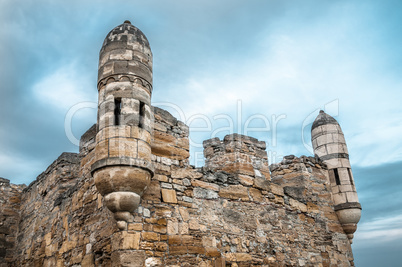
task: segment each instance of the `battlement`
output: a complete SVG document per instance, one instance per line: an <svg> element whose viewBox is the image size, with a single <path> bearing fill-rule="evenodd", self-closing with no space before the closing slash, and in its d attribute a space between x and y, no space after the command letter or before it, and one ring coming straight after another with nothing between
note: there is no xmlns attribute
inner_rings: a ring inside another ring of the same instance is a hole
<svg viewBox="0 0 402 267"><path fill-rule="evenodd" d="M188 160L189 156L189 127L182 122L178 120L167 111L157 107L153 107L154 115L154 127L151 145L152 154L158 156L164 157L175 160Z"/></svg>
<svg viewBox="0 0 402 267"><path fill-rule="evenodd" d="M267 159L266 147L266 143L257 139L252 137L234 133L225 136L223 140L221 140L217 137L203 141L204 153L205 159L209 159L213 156L229 153L238 152L255 156L261 158Z"/></svg>
<svg viewBox="0 0 402 267"><path fill-rule="evenodd" d="M205 161L205 169L213 171L222 171L233 174L262 177L266 179L270 179L270 176L265 142L259 141L255 138L238 134L231 134L225 136L223 140L216 138L203 141Z"/></svg>
<svg viewBox="0 0 402 267"><path fill-rule="evenodd" d="M321 161L318 157L309 157L305 156L297 157L293 155L285 156L281 162L272 164L269 167L271 172L272 182L279 184L285 184L289 182L293 179L295 173L311 173L318 170L327 170L327 165Z"/></svg>
<svg viewBox="0 0 402 267"><path fill-rule="evenodd" d="M154 114L153 129L151 143L151 151L154 158L158 157L167 158L171 160L185 161L188 165L189 153L189 127L182 122L178 120L167 111L153 106L152 109ZM95 148L96 142L96 123L81 136L80 143L80 156L84 157Z"/></svg>

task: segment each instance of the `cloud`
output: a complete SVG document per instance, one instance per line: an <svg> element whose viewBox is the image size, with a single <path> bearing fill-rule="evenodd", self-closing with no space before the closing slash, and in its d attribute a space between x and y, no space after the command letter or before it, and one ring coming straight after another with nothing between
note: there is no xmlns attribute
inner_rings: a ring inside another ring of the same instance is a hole
<svg viewBox="0 0 402 267"><path fill-rule="evenodd" d="M28 160L22 155L16 155L4 150L0 152L0 161L2 164L2 173L0 176L7 179L10 179L12 183L17 184L29 184L33 180L34 176L40 174L41 167L43 169L42 163L43 159L39 158L31 158ZM12 176L8 176L7 174L13 174ZM18 168L14 167L18 165Z"/></svg>
<svg viewBox="0 0 402 267"><path fill-rule="evenodd" d="M374 30L369 33L366 25L372 23L370 14L376 12L370 7L363 7L364 12L359 17L355 17L356 5L344 2L340 2L307 19L308 12L304 10L297 12L292 9L275 20L274 27L258 28L252 35L261 37L257 42L241 43L231 42L230 38L225 39L227 51L211 64L204 64L190 68L191 62L178 66L179 70L186 67L192 70L182 80L180 76L163 85L163 95L158 95L158 86L155 87L154 99L160 100L162 96L181 107L188 117L197 114L203 114L211 118L217 114L229 114L232 118L236 117L236 100L241 99L247 116L261 112L269 117L273 114L286 114L287 118L281 124L284 129L296 129L298 136L292 144L293 150L286 153L301 154L308 154L301 141L301 127L308 114L334 100L339 100L338 119L345 133L351 155L352 165L369 166L402 160L402 153L400 149L392 149L402 147L402 141L396 137L402 134L401 120L402 112L398 103L401 96L399 77L394 77L387 75L391 66L382 58L390 56L385 51L379 52L377 45L382 45L382 35ZM189 43L190 47L197 47L199 54L209 54L206 63L219 50L208 46L209 42L203 39L204 50L195 43ZM294 133L284 132L284 142L288 142ZM281 143L277 146L290 147L285 143ZM236 53L243 48L242 53ZM370 107L375 103L375 109Z"/></svg>
<svg viewBox="0 0 402 267"><path fill-rule="evenodd" d="M88 90L93 86L88 82L88 78L80 79L81 76L76 63L71 63L67 65L64 65L45 76L35 84L32 86L32 91L36 98L43 104L65 111L81 101L93 98L94 90Z"/></svg>
<svg viewBox="0 0 402 267"><path fill-rule="evenodd" d="M388 266L399 266L400 262L400 250L402 246L402 215L398 214L389 217L379 218L371 221L358 224L358 232L355 233L354 242L352 246L355 259L355 264L359 266L379 266L383 265Z"/></svg>
<svg viewBox="0 0 402 267"><path fill-rule="evenodd" d="M359 225L359 233L356 237L357 243L364 245L370 242L381 243L389 242L395 240L402 240L402 215L391 216L393 217L384 218L380 218L369 222L365 222Z"/></svg>
<svg viewBox="0 0 402 267"><path fill-rule="evenodd" d="M381 266L393 266L397 267L400 266L400 253L402 245L402 241L400 240L395 240L385 243L377 243L375 240L366 242L367 246L359 247L354 244L352 245L355 262L356 266L374 267Z"/></svg>
<svg viewBox="0 0 402 267"><path fill-rule="evenodd" d="M402 162L400 161L395 163L383 164L378 166L364 167L360 167L352 166L352 169L359 198L361 204L363 209L362 214L361 223L371 222L383 218L388 218L395 214L402 214L402 200L399 196L402 189L402 185L400 179L402 175ZM358 226L358 233L360 231Z"/></svg>
<svg viewBox="0 0 402 267"><path fill-rule="evenodd" d="M362 208L362 217L359 223L354 237L353 250L356 261L356 265L365 266L377 266L381 265L392 266L398 266L400 249L402 245L402 200L400 197L402 186L400 179L402 175L402 161L397 162L368 167L352 166L352 169L359 198Z"/></svg>

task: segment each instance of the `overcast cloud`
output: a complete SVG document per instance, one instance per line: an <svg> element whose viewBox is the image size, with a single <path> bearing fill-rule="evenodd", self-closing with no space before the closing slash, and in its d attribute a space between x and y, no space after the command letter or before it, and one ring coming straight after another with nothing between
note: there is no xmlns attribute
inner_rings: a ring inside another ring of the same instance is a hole
<svg viewBox="0 0 402 267"><path fill-rule="evenodd" d="M310 155L309 145L311 124L320 109L324 109L339 121L345 134L360 200L363 207L362 219L358 226L353 246L356 266L399 266L399 254L402 248L402 200L400 200L402 168L402 77L402 1L241 1L237 0L213 1L86 1L2 0L0 4L0 81L0 176L10 179L14 183L29 183L64 151L77 152L79 148L70 141L65 132L65 118L71 108L80 103L97 103L96 89L98 54L104 38L111 29L128 19L145 33L150 42L154 57L154 79L153 104L169 110L191 126L191 159L194 164L202 164L200 143L205 139L217 136L222 137L232 131L244 133L247 127L261 128L247 133L268 143L267 149L271 162L281 160L281 156L289 154ZM96 110L89 105L74 114L70 125L77 139L96 121Z"/></svg>

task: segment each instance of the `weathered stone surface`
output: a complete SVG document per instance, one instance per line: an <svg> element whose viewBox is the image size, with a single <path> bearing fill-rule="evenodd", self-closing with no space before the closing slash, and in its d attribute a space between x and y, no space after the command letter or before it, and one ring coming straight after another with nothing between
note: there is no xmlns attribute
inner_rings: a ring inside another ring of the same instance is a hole
<svg viewBox="0 0 402 267"><path fill-rule="evenodd" d="M219 191L220 187L218 185L210 183L208 183L198 180L194 180L191 182L192 186L196 187L200 187L205 189L209 189L215 191Z"/></svg>
<svg viewBox="0 0 402 267"><path fill-rule="evenodd" d="M220 197L227 198L231 199L238 200L240 199L244 201L248 201L249 199L248 191L246 187L239 185L230 185L232 186L225 187L220 190L219 195Z"/></svg>
<svg viewBox="0 0 402 267"><path fill-rule="evenodd" d="M213 199L215 199L219 197L217 192L214 191L209 189L198 188L194 188L194 189L193 193L195 198Z"/></svg>
<svg viewBox="0 0 402 267"><path fill-rule="evenodd" d="M254 185L255 187L260 189L263 190L269 191L270 189L270 182L267 180L261 177L256 177L254 180Z"/></svg>
<svg viewBox="0 0 402 267"><path fill-rule="evenodd" d="M127 231L119 232L112 215L104 206L103 199L97 191L89 168L94 156L93 150L88 150L80 165L77 160L65 158L54 165L35 183L19 195L10 197L16 205L20 198L24 231L20 232L17 246L25 256L17 259L16 264L33 264L39 255L46 255L46 264L53 264L53 257L60 266L78 264L92 266L111 266L116 263L123 266L135 257L145 262L167 266L177 264L198 264L197 257L204 262L259 266L263 264L292 265L300 263L293 261L308 249L315 252L315 258L302 258L306 266L328 261L328 257L337 265L348 265L352 256L345 233L332 207L331 192L327 191L326 169L305 164L297 158L287 159L293 163L275 165L271 182L259 176L250 176L242 182L238 175L224 179L209 179L210 172L202 173L200 169L183 166L178 162L157 157L152 159L159 164L155 172L163 170L164 174L155 175L143 195L138 211L132 213L132 219L127 224ZM280 244L284 250L273 255L269 244ZM337 242L337 247L326 241L326 236ZM17 231L0 228L1 233L12 233ZM27 242L36 237L44 242ZM63 259L56 258L57 253L63 253ZM223 181L236 183L225 185ZM308 165L312 172L305 171ZM243 182L252 180L253 184ZM57 218L66 218L59 222Z"/></svg>
<svg viewBox="0 0 402 267"><path fill-rule="evenodd" d="M15 243L16 239L16 235L18 227L19 222L21 218L20 213L21 203L21 199L23 195L23 190L27 187L24 185L16 185L10 184L9 180L0 177L0 246L0 266L8 266L12 264L14 255L17 253L17 248Z"/></svg>
<svg viewBox="0 0 402 267"><path fill-rule="evenodd" d="M202 177L202 173L194 169L184 168L174 168L171 174L172 178L182 179L185 178L193 178L195 179L200 178Z"/></svg>
<svg viewBox="0 0 402 267"><path fill-rule="evenodd" d="M258 202L262 202L264 201L264 197L262 195L260 190L254 188L250 188L249 191L251 197L253 201Z"/></svg>
<svg viewBox="0 0 402 267"><path fill-rule="evenodd" d="M163 189L162 190L162 198L164 202L169 203L177 203L176 192L175 190Z"/></svg>
<svg viewBox="0 0 402 267"><path fill-rule="evenodd" d="M248 262L252 260L252 256L250 254L246 253L226 253L225 256L227 260L227 261L240 262Z"/></svg>
<svg viewBox="0 0 402 267"><path fill-rule="evenodd" d="M238 177L241 184L247 186L252 186L254 182L254 180L252 176L244 175L239 175Z"/></svg>
<svg viewBox="0 0 402 267"><path fill-rule="evenodd" d="M149 171L139 168L124 166L111 166L109 167L103 168L94 172L93 176L98 190L103 196L112 192L125 191L133 192L141 196L145 188L149 185L151 177L151 173Z"/></svg>
<svg viewBox="0 0 402 267"><path fill-rule="evenodd" d="M111 260L112 266L122 266L129 267L127 266L134 267L143 267L146 259L146 255L145 251L115 251L112 253Z"/></svg>
<svg viewBox="0 0 402 267"><path fill-rule="evenodd" d="M160 202L161 200L161 188L160 183L156 180L152 180L149 185L145 191L144 198L142 199L156 202Z"/></svg>
<svg viewBox="0 0 402 267"><path fill-rule="evenodd" d="M306 189L305 187L289 186L285 186L283 189L285 194L293 198L303 202L306 198Z"/></svg>
<svg viewBox="0 0 402 267"><path fill-rule="evenodd" d="M125 231L123 231L114 234L111 239L112 239L112 249L113 251L118 250L126 250L139 249L140 235L139 233L129 233Z"/></svg>
<svg viewBox="0 0 402 267"><path fill-rule="evenodd" d="M209 179L209 175L191 167L181 167L179 163L155 157L155 162L159 161L159 168L168 168L174 170L153 177L149 186L144 192L138 211L133 213L132 221L127 223L127 232L118 232L116 224L111 214L104 206L102 198L95 188L93 179L90 175L90 168L85 168L94 160L83 158L80 166L78 161L67 156L56 163L35 183L17 195L9 196L9 203L17 204L21 203L23 217L23 226L25 230L19 234L22 241L16 244L27 257L18 258L16 264L33 264L38 255L47 255L43 264L54 264L52 258L64 265L112 266L112 264L125 264L135 256L142 261L167 266L182 263L196 264L194 260L198 257L206 262L224 262L216 260L224 258L225 264L254 264L258 266L264 263L282 265L300 264L293 260L304 252L303 246L314 250L315 258L302 258L305 265L328 261L329 256L333 264L346 265L353 259L347 238L332 206L331 192L327 191L328 180L324 174L326 169L305 164L297 158L286 159L293 162L283 165L273 166L272 182L258 176L250 176L245 181L253 181L252 185L241 180L238 176L228 177L225 181L238 181L238 184L224 185L223 180ZM278 252L274 255L270 254L269 243L285 244L286 253ZM25 236L39 237L43 242L31 244ZM324 236L329 236L340 245L335 246L325 241ZM0 233L9 234L17 232L0 227ZM19 215L19 207L13 214L11 209L3 208L6 213ZM49 213L39 211L47 209L49 201L53 210ZM86 150L87 157L94 157L93 150ZM65 258L56 260L56 253L63 253ZM3 249L5 257L13 250ZM305 172L307 167L312 168L312 172ZM10 183L5 180L1 180L5 186ZM319 249L325 243L325 252ZM56 223L59 216L64 219ZM282 228L276 228L280 221ZM78 174L81 167L82 178ZM76 252L85 251L83 255Z"/></svg>

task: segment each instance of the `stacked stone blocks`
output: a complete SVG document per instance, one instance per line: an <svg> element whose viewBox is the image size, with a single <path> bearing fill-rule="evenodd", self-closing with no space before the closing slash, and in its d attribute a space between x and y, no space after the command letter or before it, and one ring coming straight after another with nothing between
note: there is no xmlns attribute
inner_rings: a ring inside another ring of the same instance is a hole
<svg viewBox="0 0 402 267"><path fill-rule="evenodd" d="M131 214L138 206L142 194L149 184L154 171L151 161L151 132L153 128L153 114L151 109L152 77L152 53L145 35L128 21L112 30L106 37L100 53L98 80L99 101L98 114L98 125L95 149L96 161L92 166L92 171L97 189L105 198L107 207L112 211L120 229L126 229L128 222L132 220Z"/></svg>

